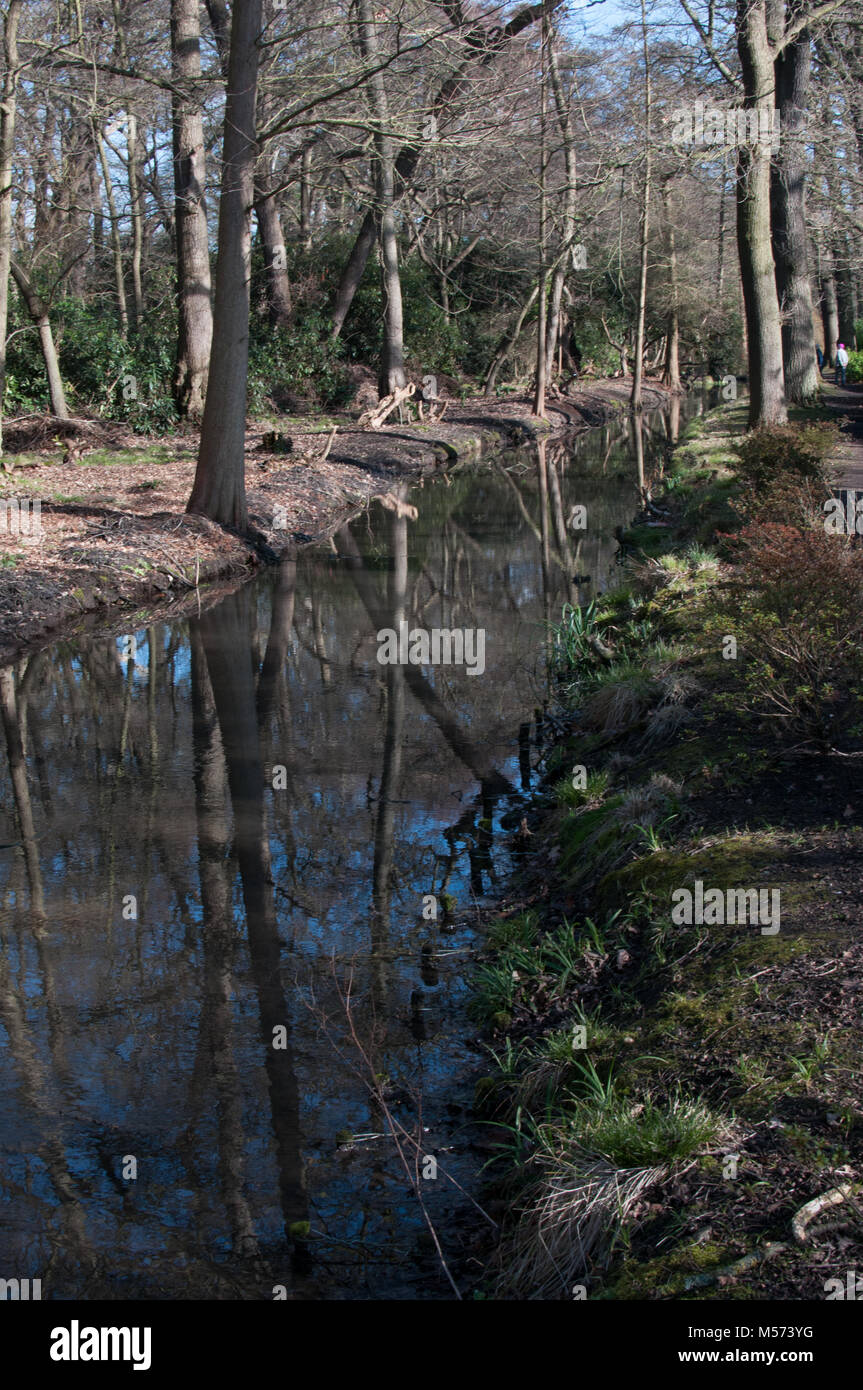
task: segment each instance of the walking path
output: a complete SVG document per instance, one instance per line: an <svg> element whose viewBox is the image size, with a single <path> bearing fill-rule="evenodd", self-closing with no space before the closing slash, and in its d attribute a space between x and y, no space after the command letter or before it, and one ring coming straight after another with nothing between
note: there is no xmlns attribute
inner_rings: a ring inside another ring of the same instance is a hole
<svg viewBox="0 0 863 1390"><path fill-rule="evenodd" d="M841 441L833 460L840 472L836 481L837 487L863 491L863 385L841 387L825 381L823 403L838 415L846 417L848 423L844 426Z"/></svg>

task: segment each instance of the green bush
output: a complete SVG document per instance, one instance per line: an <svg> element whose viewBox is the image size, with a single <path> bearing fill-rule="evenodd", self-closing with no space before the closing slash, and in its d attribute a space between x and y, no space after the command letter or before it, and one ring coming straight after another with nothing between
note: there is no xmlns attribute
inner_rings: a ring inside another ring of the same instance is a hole
<svg viewBox="0 0 863 1390"><path fill-rule="evenodd" d="M328 408L337 408L349 399L351 387L344 365L342 345L328 336L327 321L318 307L305 312L296 323L277 329L259 321L253 324L251 333L248 396L250 414L255 415L265 414L274 409L291 409L291 397L298 397Z"/></svg>
<svg viewBox="0 0 863 1390"><path fill-rule="evenodd" d="M176 415L172 390L175 333L174 306L164 296L148 314L137 335L122 336L113 308L103 300L60 299L50 314L67 400L72 410L93 410L111 420L123 420L141 434L156 434L175 427ZM8 366L6 409L45 410L49 401L38 337L27 330L14 336Z"/></svg>
<svg viewBox="0 0 863 1390"><path fill-rule="evenodd" d="M847 370L847 380L850 382L859 382L863 381L863 351L854 351L849 353L849 362Z"/></svg>

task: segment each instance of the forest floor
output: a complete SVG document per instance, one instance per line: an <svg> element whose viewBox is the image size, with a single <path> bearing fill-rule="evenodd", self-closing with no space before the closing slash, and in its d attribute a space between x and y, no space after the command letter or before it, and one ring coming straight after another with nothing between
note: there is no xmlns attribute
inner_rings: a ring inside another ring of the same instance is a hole
<svg viewBox="0 0 863 1390"><path fill-rule="evenodd" d="M611 417L627 407L629 384L599 379L548 402L546 424L537 420L526 397L449 400L442 420L386 425L378 431L358 428L357 414L281 418L250 424L246 446L246 479L250 535L243 537L184 511L193 484L197 447L196 434L144 438L123 425L92 418L65 422L38 415L7 421L0 492L0 663L67 630L128 616L130 606L178 610L185 602L198 603L200 586L238 582L261 564L296 546L324 539L375 496L385 495L395 484L546 435L582 430ZM668 394L655 383L645 387L646 408L662 406ZM33 504L39 503L38 525L32 519Z"/></svg>
<svg viewBox="0 0 863 1390"><path fill-rule="evenodd" d="M840 746L777 737L767 722L743 713L751 675L711 653L730 611L721 607L730 572L701 548L723 520L733 485L734 443L746 431L745 402L697 420L668 465L665 493L653 499L669 513L666 530L648 530L647 517L623 539L636 563L618 595L604 595L599 640L617 652L609 666L581 644L549 717L542 787L516 834L524 865L491 921L474 1006L490 1056L476 1094L484 1116L501 1124L500 1180L489 1199L506 1226L485 1286L497 1297L571 1299L636 1300L819 1300L848 1297L848 1272L863 1269L863 1074L859 1065L863 1004L863 801L860 730ZM775 889L782 909L775 933L751 924L674 926L671 895L700 881L706 890ZM577 790L571 773L585 767L588 784Z"/></svg>

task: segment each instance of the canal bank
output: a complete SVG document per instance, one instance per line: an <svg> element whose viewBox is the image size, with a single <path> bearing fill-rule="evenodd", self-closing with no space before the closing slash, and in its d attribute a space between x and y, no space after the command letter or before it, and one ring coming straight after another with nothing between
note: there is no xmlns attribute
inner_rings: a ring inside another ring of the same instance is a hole
<svg viewBox="0 0 863 1390"><path fill-rule="evenodd" d="M732 404L691 425L637 523L620 537L627 560L615 590L557 617L554 645L557 697L543 721L542 791L513 828L523 865L491 918L471 1008L488 1046L488 1066L476 1089L480 1112L498 1131L500 1150L488 1199L504 1224L485 1285L491 1296L536 1299L823 1299L863 1257L859 1196L863 1165L863 1090L859 1076L863 935L859 885L863 854L859 761L863 753L860 652L863 576L858 548L822 524L835 434L818 423L744 441L744 408Z"/></svg>

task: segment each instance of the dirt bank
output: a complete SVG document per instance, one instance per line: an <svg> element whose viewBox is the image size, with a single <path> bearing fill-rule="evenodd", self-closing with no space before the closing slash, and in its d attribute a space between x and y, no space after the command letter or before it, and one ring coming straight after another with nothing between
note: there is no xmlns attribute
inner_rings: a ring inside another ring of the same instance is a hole
<svg viewBox="0 0 863 1390"><path fill-rule="evenodd" d="M290 548L326 538L349 516L401 480L410 480L551 433L586 429L626 409L629 387L622 381L600 381L548 405L548 422L537 421L526 398L448 401L444 418L434 423L386 426L377 431L358 428L356 418L282 419L253 426L247 434L247 488L251 535L243 538L204 519L183 514L194 476L197 438L189 434L145 440L117 424L89 420L70 425L36 416L8 422L0 495L6 527L0 532L0 663L68 631L127 614L133 605L178 610L186 600L197 605L200 587L219 581L235 582ZM37 534L27 535L23 503L40 504ZM662 406L668 394L655 384L644 391L647 408Z"/></svg>
<svg viewBox="0 0 863 1390"><path fill-rule="evenodd" d="M511 819L525 866L489 928L489 948L477 973L474 1011L491 1053L476 1093L485 1118L501 1122L498 1205L505 1235L488 1283L498 1297L627 1300L823 1299L839 1297L863 1259L863 1088L859 1065L863 946L859 882L863 853L858 643L808 686L800 639L820 626L826 647L853 621L861 582L859 556L843 539L767 522L753 539L770 572L716 539L731 529L741 493L734 447L745 431L745 410L736 405L695 422L671 462L651 509L623 540L631 558L620 587L586 613L564 619L558 640L560 700L545 721L543 786L531 806ZM722 913L685 912L701 890L722 899ZM732 910L742 892L759 900L759 918ZM783 689L794 698L793 714L775 713ZM728 633L740 645L740 658L725 659Z"/></svg>

